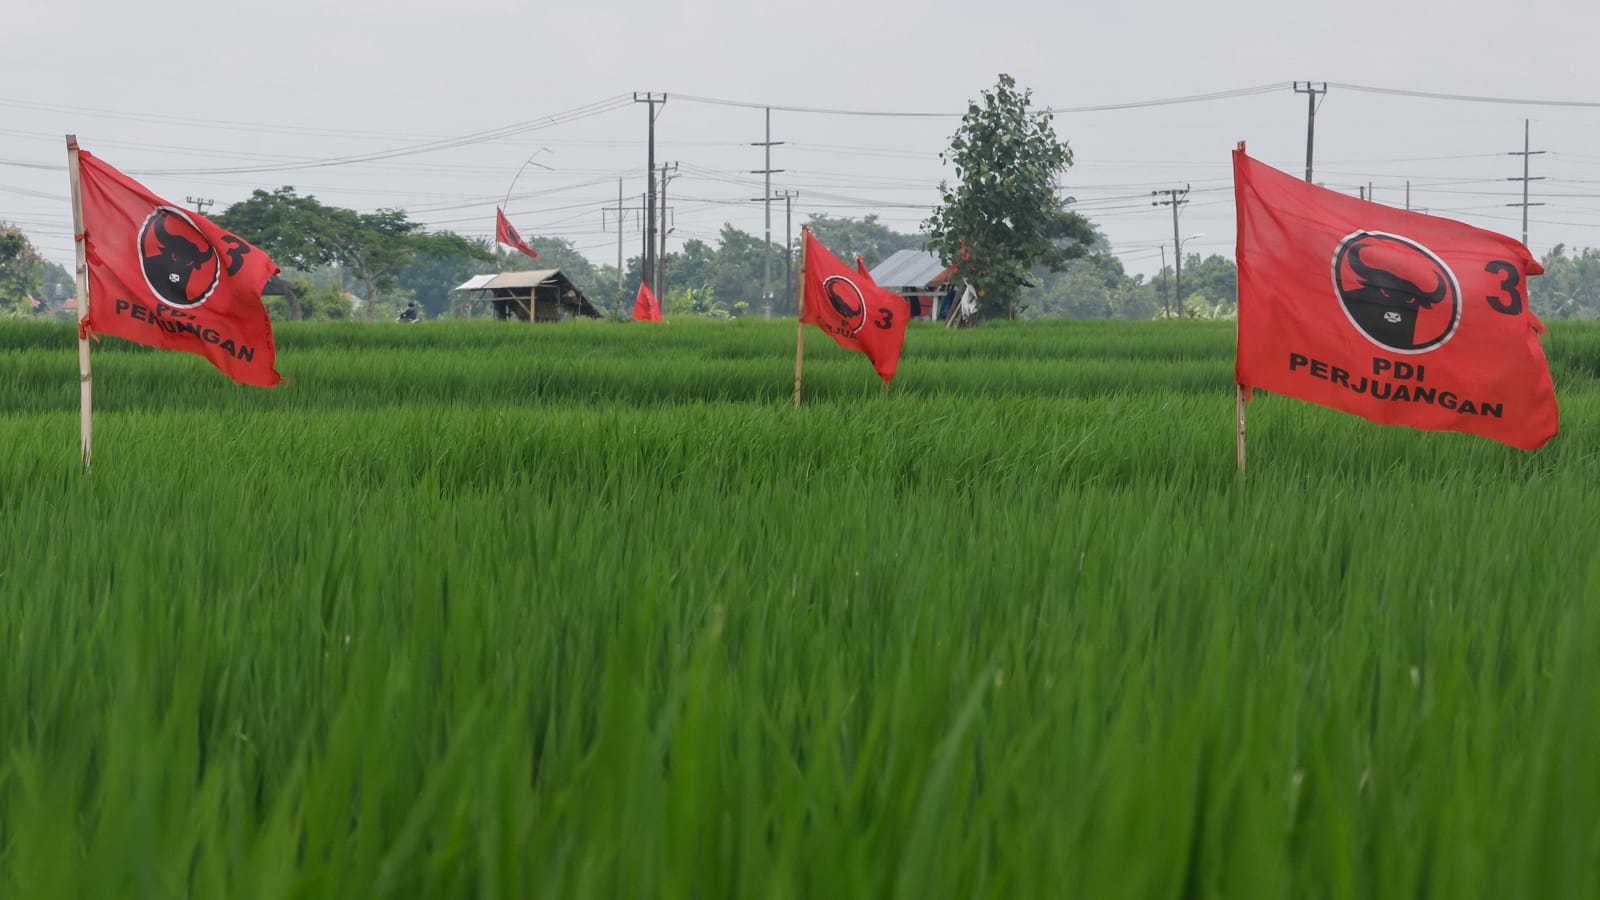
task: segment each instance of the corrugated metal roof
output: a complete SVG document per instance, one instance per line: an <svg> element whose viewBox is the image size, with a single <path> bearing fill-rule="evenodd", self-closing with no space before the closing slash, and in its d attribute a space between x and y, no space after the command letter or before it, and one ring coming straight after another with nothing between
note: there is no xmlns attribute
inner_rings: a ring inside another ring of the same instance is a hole
<svg viewBox="0 0 1600 900"><path fill-rule="evenodd" d="M900 288L923 287L933 283L946 269L935 254L929 251L907 249L896 252L870 271L873 281L885 288Z"/></svg>
<svg viewBox="0 0 1600 900"><path fill-rule="evenodd" d="M499 273L475 276L454 289L455 291L515 288L528 288L542 284L561 273L559 269Z"/></svg>

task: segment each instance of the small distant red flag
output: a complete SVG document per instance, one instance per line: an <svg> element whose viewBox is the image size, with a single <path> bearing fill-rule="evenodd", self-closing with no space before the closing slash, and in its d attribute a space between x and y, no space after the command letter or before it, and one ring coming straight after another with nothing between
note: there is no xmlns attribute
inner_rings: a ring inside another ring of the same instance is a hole
<svg viewBox="0 0 1600 900"><path fill-rule="evenodd" d="M1538 337L1544 328L1528 307L1526 280L1544 270L1517 240L1455 221L1387 207L1317 187L1259 163L1238 150L1234 154L1238 234L1239 329L1236 382L1348 412L1379 423L1476 434L1523 449L1537 449L1558 432L1558 415L1551 374Z"/></svg>
<svg viewBox="0 0 1600 900"><path fill-rule="evenodd" d="M283 379L274 369L275 352L270 320L261 298L265 283L280 270L268 255L201 216L163 200L132 179L84 151L79 151L83 222L89 292L89 315L81 331L113 335L144 344L202 355L236 382L264 387L276 386Z"/></svg>
<svg viewBox="0 0 1600 900"><path fill-rule="evenodd" d="M519 233L509 222L502 210L497 207L496 239L500 243L514 248L533 258L537 258L537 252L527 245Z"/></svg>
<svg viewBox="0 0 1600 900"><path fill-rule="evenodd" d="M831 336L840 346L865 353L885 383L893 378L901 355L910 308L903 298L876 285L862 267L853 270L827 250L806 227L803 231L805 256L801 321L816 325Z"/></svg>
<svg viewBox="0 0 1600 900"><path fill-rule="evenodd" d="M632 317L634 321L655 322L662 322L662 313L659 305L646 284L642 281L636 299Z"/></svg>
<svg viewBox="0 0 1600 900"><path fill-rule="evenodd" d="M39 309L42 305L41 301L36 298L29 292L26 297L32 309Z"/></svg>

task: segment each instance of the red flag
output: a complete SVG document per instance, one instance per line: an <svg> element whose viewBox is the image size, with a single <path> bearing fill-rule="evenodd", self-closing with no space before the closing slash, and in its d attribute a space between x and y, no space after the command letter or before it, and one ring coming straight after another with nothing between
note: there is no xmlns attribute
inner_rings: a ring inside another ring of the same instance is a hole
<svg viewBox="0 0 1600 900"><path fill-rule="evenodd" d="M86 329L149 345L199 354L237 382L264 387L276 386L283 379L274 369L275 352L270 320L261 298L264 285L279 269L266 254L199 215L162 200L140 184L86 152L80 151L81 193L90 305Z"/></svg>
<svg viewBox="0 0 1600 900"><path fill-rule="evenodd" d="M1362 416L1377 423L1472 433L1524 449L1537 449L1558 432L1558 419L1552 379L1537 335L1544 329L1527 305L1526 279L1543 271L1526 247L1511 238L1445 219L1395 209L1319 188L1252 160L1241 149L1234 153L1238 232L1239 332L1235 379L1246 388L1258 387Z"/></svg>
<svg viewBox="0 0 1600 900"><path fill-rule="evenodd" d="M659 305L646 284L642 281L637 295L632 317L634 321L657 322L662 322L662 314Z"/></svg>
<svg viewBox="0 0 1600 900"><path fill-rule="evenodd" d="M909 307L903 298L879 287L863 272L854 271L825 248L806 227L804 234L803 310L800 321L816 325L831 336L840 346L865 353L884 382L893 379L902 350L906 326L909 319Z"/></svg>
<svg viewBox="0 0 1600 900"><path fill-rule="evenodd" d="M497 207L497 215L496 238L498 242L512 247L522 252L532 258L537 258L537 252L527 245L516 229L511 225L501 209Z"/></svg>

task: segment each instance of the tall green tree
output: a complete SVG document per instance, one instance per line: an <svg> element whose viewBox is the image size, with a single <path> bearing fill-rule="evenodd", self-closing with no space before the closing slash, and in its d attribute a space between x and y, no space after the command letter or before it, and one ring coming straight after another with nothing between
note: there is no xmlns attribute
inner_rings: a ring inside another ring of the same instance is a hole
<svg viewBox="0 0 1600 900"><path fill-rule="evenodd" d="M322 204L310 195L302 197L289 185L269 193L259 189L215 218L217 223L266 251L280 265L303 271L334 263L344 266L356 276L365 288L366 319L375 319L380 292L395 289L401 273L418 259L492 259L491 254L480 244L450 232L427 233L401 209L381 209L370 214ZM291 299L291 314L298 318L298 303Z"/></svg>
<svg viewBox="0 0 1600 900"><path fill-rule="evenodd" d="M959 183L940 182L941 205L925 223L931 246L946 264L956 263L962 277L979 291L980 315L1014 317L1020 312L1022 289L1034 283L1031 273L1036 265L1057 272L1072 260L1086 255L1096 239L1089 221L1068 210L1057 190L1057 177L1072 164L1071 150L1055 134L1050 113L1031 109L1031 90L1018 90L1013 77L1002 73L994 90L984 91L979 101L971 103L942 160L954 168Z"/></svg>
<svg viewBox="0 0 1600 900"><path fill-rule="evenodd" d="M1540 318L1555 319L1577 318L1588 319L1600 318L1600 249L1590 248L1571 253L1564 244L1557 244L1542 261L1545 271L1544 275L1528 280L1530 307Z"/></svg>
<svg viewBox="0 0 1600 900"><path fill-rule="evenodd" d="M24 233L17 227L0 222L0 315L23 315L30 312L27 296L43 294L44 276L44 262Z"/></svg>
<svg viewBox="0 0 1600 900"><path fill-rule="evenodd" d="M1237 267L1232 259L1215 254L1202 258L1198 253L1186 255L1183 264L1183 307L1187 316L1207 318L1226 318L1237 314Z"/></svg>
<svg viewBox="0 0 1600 900"><path fill-rule="evenodd" d="M905 234L897 232L880 222L876 214L869 214L859 220L847 217L835 217L814 213L807 224L817 239L842 259L852 262L858 253L869 268L874 267L893 254L903 249L922 249L927 242L927 236L920 234ZM781 255L775 265L781 266Z"/></svg>

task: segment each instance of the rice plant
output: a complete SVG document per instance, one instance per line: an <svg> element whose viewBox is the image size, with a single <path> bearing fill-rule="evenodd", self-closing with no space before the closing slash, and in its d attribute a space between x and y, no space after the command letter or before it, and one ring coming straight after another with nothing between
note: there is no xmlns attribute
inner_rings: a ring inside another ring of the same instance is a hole
<svg viewBox="0 0 1600 900"><path fill-rule="evenodd" d="M1279 396L1252 402L1249 475L1233 462L1232 328L1214 323L1027 323L960 332L913 327L897 379L885 391L862 358L808 334L803 406L792 407L794 323L280 325L278 369L293 383L272 392L235 386L199 359L108 340L95 348L95 469L79 470L75 333L61 326L0 322L0 897L1294 897L1573 897L1599 894L1600 719L1588 713L1600 675L1600 569L1591 526L1600 503L1600 328L1556 322L1548 339L1564 434L1535 454L1460 435L1385 428Z"/></svg>

